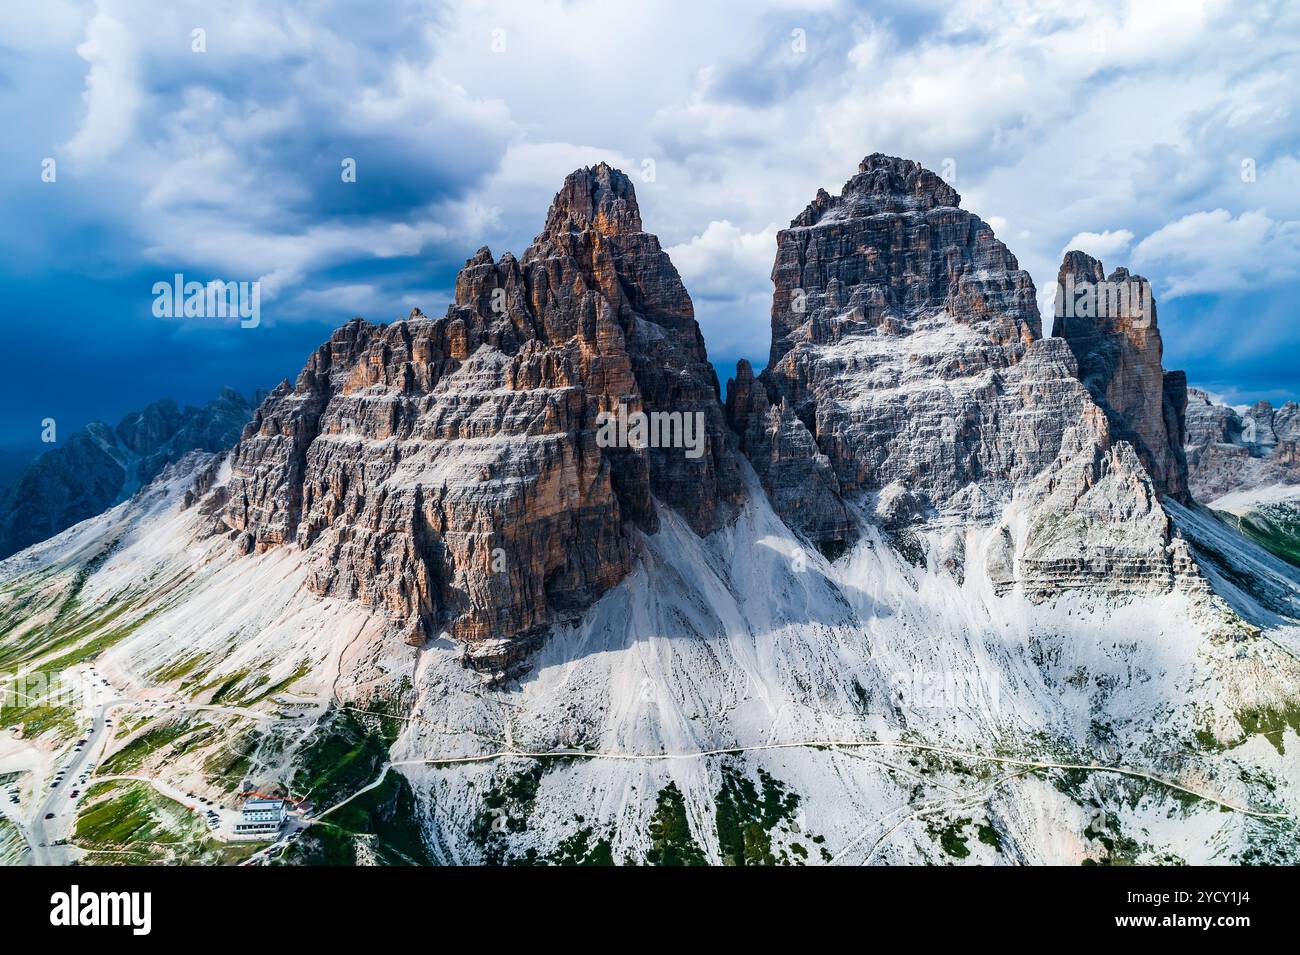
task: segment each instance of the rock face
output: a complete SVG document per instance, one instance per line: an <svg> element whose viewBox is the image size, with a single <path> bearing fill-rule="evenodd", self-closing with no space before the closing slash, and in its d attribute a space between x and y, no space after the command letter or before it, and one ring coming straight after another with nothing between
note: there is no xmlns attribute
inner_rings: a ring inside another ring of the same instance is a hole
<svg viewBox="0 0 1300 955"><path fill-rule="evenodd" d="M1230 492L1274 485L1300 484L1300 404L1290 400L1275 410L1269 402L1259 401L1243 414L1228 406L1215 403L1204 390L1188 389L1186 455L1189 465L1191 494L1199 501L1207 504Z"/></svg>
<svg viewBox="0 0 1300 955"><path fill-rule="evenodd" d="M178 408L173 400L162 400L125 416L115 427L94 421L34 461L0 502L0 559L50 537L124 500L188 452L196 450L211 452L226 450L237 441L260 395L252 403L231 389L225 389L206 406Z"/></svg>
<svg viewBox="0 0 1300 955"><path fill-rule="evenodd" d="M774 499L809 467L807 456L784 454L780 448L817 447L831 469L824 482L841 498L871 503L888 488L905 488L911 505L898 511L899 493L890 490L888 519L946 515L959 519L994 515L1016 485L1042 470L1057 455L1063 423L1075 419L1086 395L1077 385L1073 360L1065 344L1042 340L1032 281L983 221L958 207L958 193L916 163L877 154L867 158L837 198L823 192L778 236L770 361L760 380L765 401L733 401L732 423ZM835 536L835 504L782 512L792 525L816 537Z"/></svg>
<svg viewBox="0 0 1300 955"><path fill-rule="evenodd" d="M821 452L809 431L783 400L775 407L770 404L761 382L756 380L749 362L743 359L738 363L736 379L728 381L726 408L728 419L737 430L741 449L751 460L777 513L812 540L824 546L849 543L857 537L856 524L849 508L840 497L840 485L828 457Z"/></svg>
<svg viewBox="0 0 1300 955"><path fill-rule="evenodd" d="M1165 372L1162 365L1163 345L1157 321L1157 313L1149 281L1120 267L1106 277L1101 262L1080 251L1068 251L1058 273L1054 336L1066 339L1078 364L1080 377L1110 420L1114 436L1132 444L1160 493L1188 502L1187 467L1183 449L1185 434L1183 422L1187 401L1187 384L1184 372Z"/></svg>
<svg viewBox="0 0 1300 955"><path fill-rule="evenodd" d="M917 163L876 154L865 159L837 197L823 192L777 236L770 362L757 381L743 362L728 389L728 419L782 518L818 544L843 544L852 533L851 510L860 506L887 529L998 525L1016 501L1029 516L1022 540L1006 522L985 560L999 590L1022 584L1037 597L1075 588L1167 587L1185 567L1159 496L1182 491L1180 375L1164 376L1155 327L1135 337L1122 322L1085 341L1081 336L1043 337L1032 281L984 221L959 207L959 194ZM1144 457L1138 447L1148 440L1157 452ZM1103 359L1114 351L1120 359L1109 371Z"/></svg>
<svg viewBox="0 0 1300 955"><path fill-rule="evenodd" d="M898 535L999 526L984 560L999 590L1019 586L1044 598L1065 589L1167 588L1185 569L1186 556L1159 501L1182 490L1181 456L1183 379L1162 372L1158 333L1122 324L1043 339L1032 281L983 221L960 208L957 192L915 163L874 154L835 198L823 193L778 236L770 363L758 379L742 361L722 407L689 297L656 237L645 232L629 179L604 164L568 176L539 234L520 259L479 249L457 277L455 302L441 320L414 313L392 326L353 320L317 351L292 387L285 382L263 403L232 455L230 480L214 491L222 530L256 551L292 544L308 551L311 589L381 609L415 646L444 632L465 644L468 663L495 673L511 671L555 622L574 619L631 571L635 534L659 529L658 503L673 509L701 536L728 524L744 497L737 446L748 456L780 516L833 557L872 520ZM957 546L943 561L960 574L965 551ZM645 415L650 439L632 423Z"/></svg>
<svg viewBox="0 0 1300 955"><path fill-rule="evenodd" d="M629 572L632 529L652 532L659 526L653 498L673 507L702 535L730 521L744 493L724 420L717 385L685 288L656 237L643 231L632 184L623 174L603 164L570 174L553 202L544 229L519 260L480 249L457 277L455 302L438 321L417 312L392 326L353 320L315 353L293 387L283 384L264 402L234 452L223 522L258 551L295 541L313 556L312 589L379 607L405 627L408 641L417 645L444 630L469 646L470 663L495 671L518 660L554 621L576 615ZM640 441L632 428L610 430L609 420L633 421L642 414L664 426Z"/></svg>

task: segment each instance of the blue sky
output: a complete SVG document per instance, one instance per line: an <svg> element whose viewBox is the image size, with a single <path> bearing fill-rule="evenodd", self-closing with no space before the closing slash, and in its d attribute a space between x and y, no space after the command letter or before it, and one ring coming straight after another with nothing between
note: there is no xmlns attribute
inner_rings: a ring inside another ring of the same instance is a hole
<svg viewBox="0 0 1300 955"><path fill-rule="evenodd" d="M479 245L520 253L540 228L550 196L572 168L605 159L634 176L647 229L658 233L685 278L721 378L743 357L766 357L774 237L822 186L835 193L868 152L905 155L949 176L967 207L991 223L1047 297L1064 248L1079 247L1154 281L1169 366L1230 401L1300 397L1300 112L1300 7L1293 3L990 3L510 2L277 3L48 0L0 9L0 208L8 225L0 239L8 366L0 391L0 442L34 440L47 416L66 434L92 419L112 420L161 396L201 403L226 383L247 392L297 374L308 352L351 315L391 321L417 305L434 316L445 311L457 269ZM154 317L152 285L178 272L193 280L261 281L262 324ZM343 159L356 160L357 182L341 181ZM56 181L41 181L44 159L55 159Z"/></svg>

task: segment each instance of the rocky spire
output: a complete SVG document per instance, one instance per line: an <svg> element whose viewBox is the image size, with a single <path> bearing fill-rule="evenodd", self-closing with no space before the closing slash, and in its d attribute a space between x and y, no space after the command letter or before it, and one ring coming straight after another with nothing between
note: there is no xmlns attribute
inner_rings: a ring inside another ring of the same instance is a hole
<svg viewBox="0 0 1300 955"><path fill-rule="evenodd" d="M317 351L292 388L284 385L266 401L235 451L223 523L249 547L261 550L294 541L311 555L311 589L381 607L416 645L444 631L466 643L472 664L495 671L518 663L556 620L569 620L620 580L631 568L632 525L651 533L659 526L655 500L678 510L696 531L704 535L729 522L744 494L718 398L718 385L681 279L654 236L643 231L632 183L621 172L603 164L571 173L554 199L543 230L520 259L479 249L456 278L456 298L443 319L431 320L418 311L394 326L351 321ZM611 443L602 422L633 420L645 414L650 432L616 429Z"/></svg>
<svg viewBox="0 0 1300 955"><path fill-rule="evenodd" d="M804 211L791 222L792 228L816 225L828 216L842 218L866 216L884 213L925 212L941 207L959 207L960 195L937 175L913 161L876 153L863 159L858 168L858 173L846 182L839 196L833 198L823 188Z"/></svg>
<svg viewBox="0 0 1300 955"><path fill-rule="evenodd" d="M577 170L568 175L549 209L543 235L555 235L561 232L583 232L591 230L607 236L642 232L642 223L633 185L624 173L603 162Z"/></svg>
<svg viewBox="0 0 1300 955"><path fill-rule="evenodd" d="M1181 372L1165 372L1162 365L1163 345L1157 319L1157 312L1149 280L1118 267L1107 277L1099 260L1073 249L1065 254L1058 276L1053 336L1066 339L1078 364L1080 377L1100 406L1107 412L1114 438L1131 441L1159 491L1185 501L1190 499L1187 489L1187 466L1183 449L1187 398L1186 376Z"/></svg>
<svg viewBox="0 0 1300 955"><path fill-rule="evenodd" d="M805 493L824 499L819 507L804 499L783 514L793 525L816 537L840 527L845 498L873 500L893 484L908 490L909 509L888 505L889 519L934 509L985 512L1019 480L1052 460L1059 436L1037 434L1052 406L1070 398L1048 383L1073 376L1066 349L1046 346L1029 353L1041 330L1032 281L984 221L958 207L959 195L933 173L914 162L877 154L867 157L836 198L823 193L777 237L770 359L761 379L767 402L786 411L766 424L767 443L755 428L753 403L733 403L733 423L772 497L778 488L800 482L811 463L772 453L775 446L813 448L826 459L831 476L806 485ZM1024 415L1026 396L1035 404L1034 415Z"/></svg>

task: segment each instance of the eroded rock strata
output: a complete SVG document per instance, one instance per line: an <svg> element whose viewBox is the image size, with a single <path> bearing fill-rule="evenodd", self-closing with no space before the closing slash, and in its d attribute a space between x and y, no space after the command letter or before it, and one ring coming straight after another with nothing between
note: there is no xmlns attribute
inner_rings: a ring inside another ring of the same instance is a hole
<svg viewBox="0 0 1300 955"><path fill-rule="evenodd" d="M235 451L224 521L256 550L293 542L311 552L315 591L359 600L404 622L410 642L418 643L444 630L468 645L474 663L495 669L517 659L552 622L583 610L629 571L631 528L653 532L658 525L652 497L679 511L698 533L705 534L729 521L743 495L737 460L729 445L718 390L688 294L655 236L644 232L632 185L623 174L603 164L571 174L554 200L543 230L519 260L480 249L457 277L455 302L441 320L416 313L392 326L353 320L315 353L292 387L283 383L262 406ZM599 446L600 414L699 415L702 447Z"/></svg>
<svg viewBox="0 0 1300 955"><path fill-rule="evenodd" d="M1058 274L1054 336L1066 339L1078 363L1080 377L1111 422L1116 437L1130 442L1160 492L1187 502L1187 467L1183 448L1185 437L1184 417L1188 400L1186 376L1182 371L1165 372L1162 365L1163 345L1149 280L1118 267L1108 277L1099 261L1079 251L1067 252Z"/></svg>
<svg viewBox="0 0 1300 955"><path fill-rule="evenodd" d="M747 364L740 367L728 393L728 418L779 513L794 527L823 544L842 542L853 531L844 511L859 506L885 528L1004 525L985 560L999 590L1022 584L1037 597L1072 589L1166 588L1186 569L1186 554L1160 504L1161 495L1185 493L1181 440L1185 379L1160 367L1160 340L1153 324L1139 333L1123 320L1044 339L1032 281L984 221L960 208L956 191L915 162L875 154L865 159L837 197L823 192L777 236L770 363L756 382ZM1073 252L1066 264L1085 261Z"/></svg>
<svg viewBox="0 0 1300 955"><path fill-rule="evenodd" d="M723 407L687 291L656 238L644 231L631 182L604 164L566 178L539 235L520 259L479 249L457 277L455 303L436 321L418 312L390 326L351 321L314 354L294 385L282 384L264 403L235 450L219 504L222 526L250 551L295 544L311 556L311 589L382 609L416 646L443 632L465 644L471 664L498 671L519 661L554 622L575 618L631 571L636 533L658 530L658 504L672 508L701 536L728 524L744 499L739 448L749 459L779 515L830 557L854 542L869 520L896 534L948 533L943 565L964 574L966 528L992 528L979 562L999 592L1020 586L1037 599L1078 588L1112 591L1166 589L1193 570L1160 500L1187 491L1182 447L1185 379L1162 370L1158 330L1129 321L1062 327L1044 339L1032 281L984 221L960 208L957 192L919 164L877 154L866 159L838 197L823 192L777 237L770 362L760 377L742 361ZM642 414L699 420L699 445L603 439L602 421ZM1100 264L1072 252L1063 268L1099 277Z"/></svg>

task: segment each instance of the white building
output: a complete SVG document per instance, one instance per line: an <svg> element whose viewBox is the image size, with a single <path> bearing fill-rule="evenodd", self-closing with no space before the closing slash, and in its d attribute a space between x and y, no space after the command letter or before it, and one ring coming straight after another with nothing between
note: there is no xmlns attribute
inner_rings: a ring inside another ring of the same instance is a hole
<svg viewBox="0 0 1300 955"><path fill-rule="evenodd" d="M245 801L241 808L241 817L234 827L235 838L260 839L275 839L288 813L285 801L281 799L252 798Z"/></svg>

